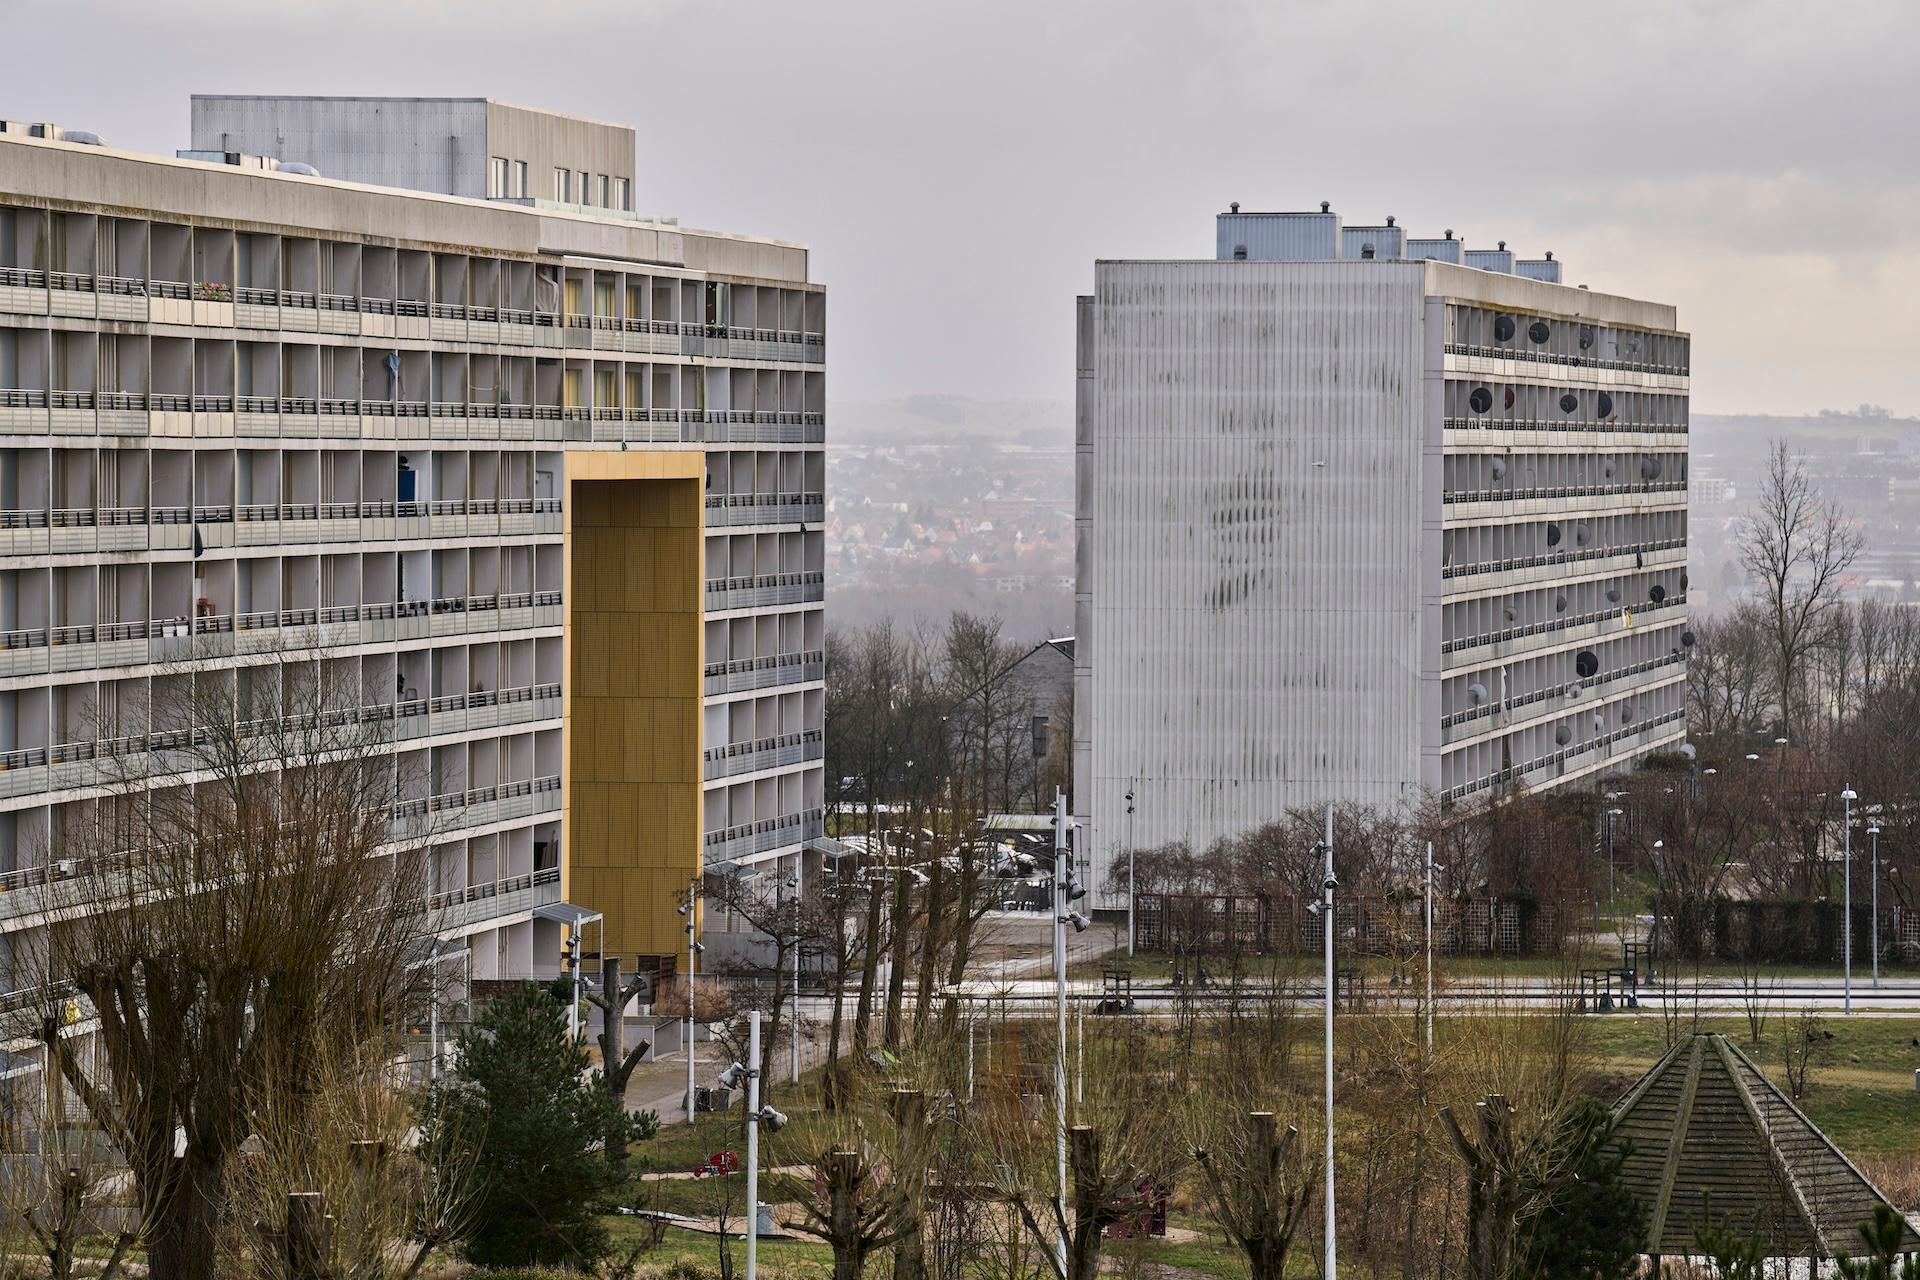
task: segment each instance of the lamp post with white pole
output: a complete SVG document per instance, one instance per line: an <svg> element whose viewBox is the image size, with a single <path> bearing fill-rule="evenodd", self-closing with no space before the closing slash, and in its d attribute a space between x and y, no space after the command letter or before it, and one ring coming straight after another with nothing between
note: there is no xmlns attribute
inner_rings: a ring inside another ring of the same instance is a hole
<svg viewBox="0 0 1920 1280"><path fill-rule="evenodd" d="M1870 865L1871 885L1871 928L1870 939L1872 955L1872 986L1877 989L1879 985L1879 968L1880 956L1877 897L1879 864L1877 845L1880 829L1876 820L1866 830L1871 839L1871 861Z"/></svg>
<svg viewBox="0 0 1920 1280"><path fill-rule="evenodd" d="M690 880L686 901L677 908L686 920L688 965L687 974L687 1006L685 1022L685 1044L687 1059L686 1114L688 1123L693 1124L695 1117L695 1051L694 1047L695 981L696 957L705 949L696 937L700 883L697 876Z"/></svg>
<svg viewBox="0 0 1920 1280"><path fill-rule="evenodd" d="M1128 935L1128 955L1130 959L1135 956L1136 938L1135 914L1137 895L1135 875L1136 863L1133 830L1133 817L1135 810L1135 780L1130 779L1129 788L1125 794L1127 826L1126 833L1128 852L1128 902L1127 913Z"/></svg>
<svg viewBox="0 0 1920 1280"><path fill-rule="evenodd" d="M777 1132L787 1124L787 1116L769 1105L762 1106L760 1099L760 1010L749 1010L749 1030L748 1063L735 1062L719 1075L718 1082L723 1088L731 1089L744 1080L747 1091L746 1117L747 1125L747 1179L746 1280L757 1280L757 1244L759 1232L760 1206L758 1199L758 1138L760 1127L764 1124L770 1134Z"/></svg>
<svg viewBox="0 0 1920 1280"><path fill-rule="evenodd" d="M1444 868L1434 862L1432 841L1426 843L1425 887L1426 891L1425 931L1426 935L1426 1003L1425 1040L1428 1056L1431 1057L1434 1041L1435 996L1433 936L1434 914L1433 878L1435 870Z"/></svg>
<svg viewBox="0 0 1920 1280"><path fill-rule="evenodd" d="M1337 885L1333 861L1333 808L1328 804L1325 813L1322 848L1325 856L1322 903L1324 951L1325 1019L1323 1056L1325 1095L1325 1149L1324 1280L1336 1280L1336 1243L1334 1163L1334 974L1335 890Z"/></svg>
<svg viewBox="0 0 1920 1280"><path fill-rule="evenodd" d="M1069 829L1064 793L1057 788L1054 813L1053 950L1056 990L1056 1016L1057 1046L1055 1079L1057 1152L1056 1217L1060 1225L1056 1241L1056 1262L1061 1275L1066 1275L1067 1251L1065 1200L1067 1173L1066 1137L1068 1124L1066 1080L1067 1034L1066 1005L1066 953L1065 930L1068 909L1067 884L1069 857Z"/></svg>
<svg viewBox="0 0 1920 1280"><path fill-rule="evenodd" d="M1844 1014L1852 1014L1851 977L1851 804L1859 795L1850 787L1840 792L1843 803L1843 994Z"/></svg>

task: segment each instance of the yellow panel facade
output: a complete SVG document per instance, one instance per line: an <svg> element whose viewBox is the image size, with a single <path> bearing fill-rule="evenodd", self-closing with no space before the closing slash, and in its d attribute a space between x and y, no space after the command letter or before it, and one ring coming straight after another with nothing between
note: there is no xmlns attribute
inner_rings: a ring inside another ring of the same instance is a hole
<svg viewBox="0 0 1920 1280"><path fill-rule="evenodd" d="M628 957L677 954L684 945L684 920L676 912L677 897L701 867L703 502L704 458L699 452L570 453L567 478L565 688L563 763L563 889L568 900L604 913L606 953Z"/></svg>

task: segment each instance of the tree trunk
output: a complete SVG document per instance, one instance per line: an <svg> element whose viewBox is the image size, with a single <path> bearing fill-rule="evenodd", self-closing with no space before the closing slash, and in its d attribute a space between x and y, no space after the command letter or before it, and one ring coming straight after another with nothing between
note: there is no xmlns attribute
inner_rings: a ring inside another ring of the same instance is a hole
<svg viewBox="0 0 1920 1280"><path fill-rule="evenodd" d="M889 1096L889 1109L898 1134L897 1185L902 1198L900 1206L904 1223L893 1246L894 1259L893 1280L927 1280L925 1205L922 1190L928 1157L926 1135L927 1116L923 1092L918 1090L898 1089Z"/></svg>
<svg viewBox="0 0 1920 1280"><path fill-rule="evenodd" d="M156 1204L143 1195L143 1201L152 1205L146 1232L149 1280L215 1280L215 1236L218 1222L220 1171L216 1165L190 1155L176 1159L174 1173L177 1179L169 1195L159 1195Z"/></svg>
<svg viewBox="0 0 1920 1280"><path fill-rule="evenodd" d="M865 924L861 977L856 1006L854 1029L854 1047L856 1057L863 1057L871 1042L871 1020L881 946L881 920L885 891L869 877L867 881L868 905ZM863 863L862 874L867 874Z"/></svg>
<svg viewBox="0 0 1920 1280"><path fill-rule="evenodd" d="M1100 1167L1100 1142L1097 1134L1088 1126L1076 1125L1069 1132L1069 1166L1072 1191L1073 1229L1069 1237L1068 1280L1098 1280L1099 1263L1105 1228L1112 1219L1109 1206L1104 1203L1104 1190Z"/></svg>
<svg viewBox="0 0 1920 1280"><path fill-rule="evenodd" d="M896 869L889 968L883 1042L889 1052L897 1052L901 1046L904 988L911 932L911 895L907 870Z"/></svg>
<svg viewBox="0 0 1920 1280"><path fill-rule="evenodd" d="M828 1154L825 1163L829 1210L828 1221L829 1241L834 1256L833 1280L858 1280L865 1263L866 1247L857 1198L860 1178L859 1157L853 1151L833 1151Z"/></svg>
<svg viewBox="0 0 1920 1280"><path fill-rule="evenodd" d="M943 859L935 859L925 901L926 923L922 931L921 950L916 981L917 985L913 1026L915 1042L922 1038L931 1007L938 954L946 932L947 880Z"/></svg>

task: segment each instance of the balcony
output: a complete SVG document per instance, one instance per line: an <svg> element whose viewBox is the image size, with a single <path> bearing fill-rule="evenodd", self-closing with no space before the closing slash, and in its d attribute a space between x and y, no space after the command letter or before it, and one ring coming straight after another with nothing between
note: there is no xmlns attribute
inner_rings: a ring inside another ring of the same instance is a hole
<svg viewBox="0 0 1920 1280"><path fill-rule="evenodd" d="M392 814L392 828L396 838L427 838L441 836L453 830L475 827L539 815L557 814L560 806L560 777L550 776L523 781L497 784L395 804Z"/></svg>
<svg viewBox="0 0 1920 1280"><path fill-rule="evenodd" d="M1442 642L1443 655L1464 655L1488 646L1499 646L1491 656L1505 659L1597 637L1606 623L1623 619L1630 610L1637 619L1652 617L1651 626L1667 622L1666 611L1685 607L1687 596L1678 591L1657 604L1650 601L1635 607L1616 606L1603 610L1557 617L1553 621L1513 626L1494 631L1454 637ZM1453 669L1486 660L1488 655L1475 655L1445 662L1446 668Z"/></svg>
<svg viewBox="0 0 1920 1280"><path fill-rule="evenodd" d="M786 573L707 580L704 607L710 613L815 602L824 600L824 573L815 571Z"/></svg>
<svg viewBox="0 0 1920 1280"><path fill-rule="evenodd" d="M723 695L786 685L824 680L824 653L822 649L706 664L704 692L709 695Z"/></svg>
<svg viewBox="0 0 1920 1280"><path fill-rule="evenodd" d="M713 870L739 859L804 843L823 835L823 811L817 807L801 812L709 832L703 836L703 861L707 869Z"/></svg>
<svg viewBox="0 0 1920 1280"><path fill-rule="evenodd" d="M1570 568L1579 576L1663 565L1676 558L1660 554L1677 550L1683 552L1677 562L1684 565L1686 538L1669 538L1564 552L1555 551L1527 556L1442 566L1442 579L1455 580L1496 573L1524 575L1504 582L1483 584L1490 586L1510 586L1537 579L1558 579ZM1544 574L1533 572L1548 568L1559 572Z"/></svg>
<svg viewBox="0 0 1920 1280"><path fill-rule="evenodd" d="M710 529L762 525L805 523L824 523L824 495L819 493L751 493L711 495L705 499L705 525Z"/></svg>
<svg viewBox="0 0 1920 1280"><path fill-rule="evenodd" d="M807 730L706 749L703 754L704 778L708 781L797 765L823 758L823 731Z"/></svg>
<svg viewBox="0 0 1920 1280"><path fill-rule="evenodd" d="M1602 514L1666 509L1686 506L1687 483L1682 480L1631 483L1563 486L1541 486L1515 489L1449 490L1443 496L1447 523L1462 523L1475 519L1566 514Z"/></svg>
<svg viewBox="0 0 1920 1280"><path fill-rule="evenodd" d="M1522 348L1518 344L1491 346L1457 343L1445 343L1444 350L1445 355L1469 359L1517 361L1557 367L1600 369L1687 377L1689 370L1686 365L1673 365L1631 360L1607 360L1589 356L1574 356Z"/></svg>
<svg viewBox="0 0 1920 1280"><path fill-rule="evenodd" d="M1686 659L1684 653L1669 653L1656 658L1602 672L1582 684L1565 684L1533 691L1525 695L1448 714L1442 718L1442 742L1449 747L1495 732L1505 732L1557 716L1585 710L1590 703L1549 705L1572 690L1591 689L1602 699L1627 691L1635 692L1667 683L1666 676L1685 675L1681 669ZM1635 677L1658 672L1663 678L1636 682ZM1619 688L1624 682L1633 682L1630 689Z"/></svg>
<svg viewBox="0 0 1920 1280"><path fill-rule="evenodd" d="M465 694L444 695L429 699L398 702L393 710L395 741L433 736L471 734L529 722L559 719L562 715L561 686L556 682L496 690L478 690Z"/></svg>
<svg viewBox="0 0 1920 1280"><path fill-rule="evenodd" d="M1581 759L1597 751L1609 757L1613 748L1624 745L1631 750L1639 750L1680 735L1684 728L1685 710L1676 709L1658 716L1566 748L1453 787L1442 792L1442 800L1450 803L1476 793L1523 780L1534 786L1553 781L1567 772L1569 766L1580 770L1596 762ZM1528 776L1551 770L1539 777Z"/></svg>
<svg viewBox="0 0 1920 1280"><path fill-rule="evenodd" d="M439 935L466 930L489 921L516 915L560 900L561 873L557 866L484 883L432 894L427 898L428 929Z"/></svg>

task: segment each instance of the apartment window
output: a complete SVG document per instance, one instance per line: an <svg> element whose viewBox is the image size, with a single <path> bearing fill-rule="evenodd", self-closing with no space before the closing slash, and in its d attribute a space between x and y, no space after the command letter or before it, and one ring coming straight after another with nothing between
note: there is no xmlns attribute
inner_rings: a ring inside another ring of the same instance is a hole
<svg viewBox="0 0 1920 1280"><path fill-rule="evenodd" d="M520 199L528 198L530 194L529 165L527 161L515 160L512 166L512 183L511 194L513 198Z"/></svg>
<svg viewBox="0 0 1920 1280"><path fill-rule="evenodd" d="M586 171L579 171L578 175L577 194L578 203L585 205L589 203L591 199L590 174Z"/></svg>
<svg viewBox="0 0 1920 1280"><path fill-rule="evenodd" d="M553 171L553 192L552 197L556 202L564 204L572 203L572 171L564 167L556 167Z"/></svg>
<svg viewBox="0 0 1920 1280"><path fill-rule="evenodd" d="M508 160L503 157L491 157L489 163L487 196L490 200L502 198L507 194L508 172Z"/></svg>
<svg viewBox="0 0 1920 1280"><path fill-rule="evenodd" d="M612 199L611 208L624 211L629 209L629 180L623 177L617 177L612 180Z"/></svg>
<svg viewBox="0 0 1920 1280"><path fill-rule="evenodd" d="M599 207L608 208L612 207L610 201L610 184L611 180L608 175L603 174L599 176L598 201Z"/></svg>

